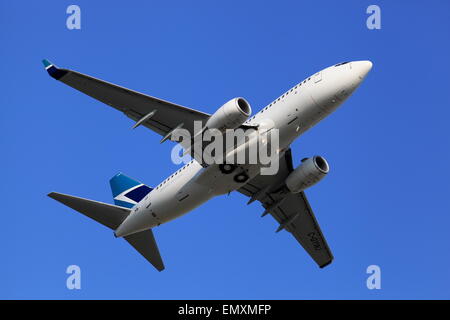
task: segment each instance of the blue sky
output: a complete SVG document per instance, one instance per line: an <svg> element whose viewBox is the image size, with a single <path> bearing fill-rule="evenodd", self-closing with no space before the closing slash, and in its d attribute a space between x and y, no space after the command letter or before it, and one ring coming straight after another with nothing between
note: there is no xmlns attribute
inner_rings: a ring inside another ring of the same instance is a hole
<svg viewBox="0 0 450 320"><path fill-rule="evenodd" d="M448 76L450 70L449 1L271 1L225 1L220 2L124 1L74 1L0 1L1 79L0 137L2 178L0 190L3 195L1 245L2 252L0 298L113 299L437 299L450 298L450 253L449 138L450 94ZM247 198L237 193L214 199L188 215L154 230L167 268L159 274L123 240L114 238L111 231L45 196L49 191L57 191L112 203L108 181L118 170L154 186L178 168L170 160L171 143L159 144L160 136L144 128L131 131L132 122L118 112L48 77L40 61L44 58L65 67L180 104L211 113L231 97L244 96L257 111L280 94L314 72L341 61L368 59L375 63L370 75L352 97L335 113L298 139L292 146L295 165L301 158L320 153L330 162L331 172L323 181L306 192L336 259L333 264L321 271L287 232L274 233L277 226L271 217L259 218L263 208L256 203L246 207ZM366 289L366 268L373 263L382 267L382 290ZM366 8L372 3L381 6L382 30L366 29ZM67 290L65 269L72 264L80 265L82 290ZM72 3L81 6L81 30L66 29L66 7Z"/></svg>

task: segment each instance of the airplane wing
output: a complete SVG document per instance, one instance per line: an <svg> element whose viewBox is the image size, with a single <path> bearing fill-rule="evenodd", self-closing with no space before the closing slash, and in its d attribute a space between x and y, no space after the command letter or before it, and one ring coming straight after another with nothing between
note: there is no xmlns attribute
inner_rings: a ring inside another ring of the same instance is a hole
<svg viewBox="0 0 450 320"><path fill-rule="evenodd" d="M158 133L167 139L172 131L177 128L181 127L189 131L192 137L194 134L194 121L199 120L204 124L210 115L202 112L184 107L176 104L153 97L113 84L72 70L58 68L47 60L43 60L44 65L50 76L122 112L127 116L137 122L134 126L142 125Z"/></svg>
<svg viewBox="0 0 450 320"><path fill-rule="evenodd" d="M265 213L270 213L280 225L276 232L284 229L291 233L318 265L322 268L330 264L334 258L324 236L303 191L297 194L289 193L283 193L281 187L289 173L293 170L291 150L289 148L280 159L279 170L276 175L259 175L238 190L241 193L251 198L249 202L257 200L261 202L264 208L266 209Z"/></svg>

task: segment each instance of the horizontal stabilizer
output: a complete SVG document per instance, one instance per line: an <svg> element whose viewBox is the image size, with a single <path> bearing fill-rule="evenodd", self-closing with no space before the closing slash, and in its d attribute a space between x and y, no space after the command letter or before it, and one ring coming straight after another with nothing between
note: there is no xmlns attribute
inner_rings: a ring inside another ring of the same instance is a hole
<svg viewBox="0 0 450 320"><path fill-rule="evenodd" d="M114 230L121 224L130 213L130 209L118 206L95 201L55 192L50 192L48 196L83 214L88 217Z"/></svg>
<svg viewBox="0 0 450 320"><path fill-rule="evenodd" d="M161 271L165 268L155 239L153 233L151 229L143 231L124 237L124 239L130 244L145 258L159 271Z"/></svg>
<svg viewBox="0 0 450 320"><path fill-rule="evenodd" d="M48 196L83 214L92 219L114 230L116 230L125 219L130 214L131 210L127 208L86 199L64 194L54 192L50 192ZM164 265L161 257L152 230L151 229L129 235L123 238L131 245L147 260L159 271L164 270Z"/></svg>

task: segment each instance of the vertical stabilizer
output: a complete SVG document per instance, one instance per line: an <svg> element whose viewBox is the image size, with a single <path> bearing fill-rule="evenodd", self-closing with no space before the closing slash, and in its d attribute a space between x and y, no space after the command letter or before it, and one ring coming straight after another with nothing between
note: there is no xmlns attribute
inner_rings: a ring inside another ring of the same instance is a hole
<svg viewBox="0 0 450 320"><path fill-rule="evenodd" d="M110 179L110 184L115 204L122 207L131 208L136 204L142 200L145 196L153 190L153 189L142 183L134 179L129 177L122 173L117 173L114 177Z"/></svg>

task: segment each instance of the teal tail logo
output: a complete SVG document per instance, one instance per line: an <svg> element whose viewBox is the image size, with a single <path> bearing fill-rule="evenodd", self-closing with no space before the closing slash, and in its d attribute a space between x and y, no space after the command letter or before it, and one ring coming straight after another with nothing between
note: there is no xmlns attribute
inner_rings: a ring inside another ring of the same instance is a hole
<svg viewBox="0 0 450 320"><path fill-rule="evenodd" d="M110 184L115 204L122 207L131 208L143 199L146 195L150 193L153 189L142 183L127 176L122 173L117 173L114 177L110 179Z"/></svg>

